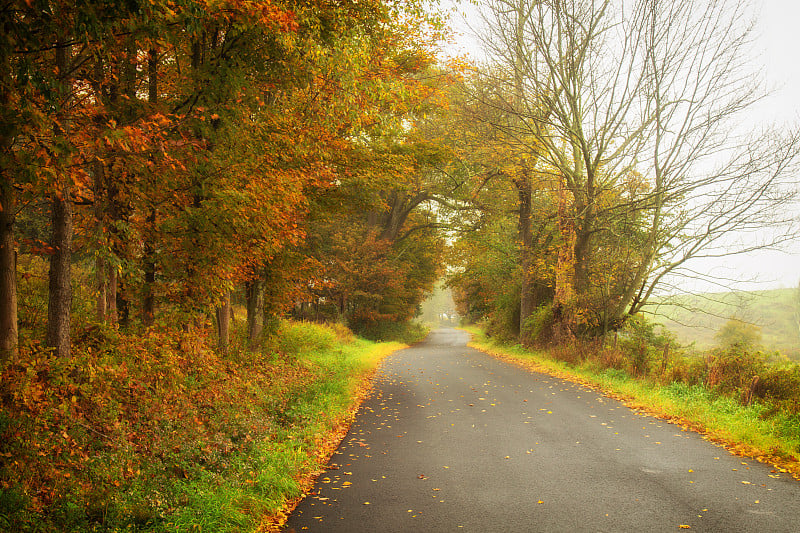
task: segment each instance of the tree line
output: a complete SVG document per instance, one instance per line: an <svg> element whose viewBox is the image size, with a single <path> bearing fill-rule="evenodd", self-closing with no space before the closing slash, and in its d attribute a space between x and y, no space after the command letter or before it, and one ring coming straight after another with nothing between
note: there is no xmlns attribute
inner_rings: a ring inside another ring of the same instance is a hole
<svg viewBox="0 0 800 533"><path fill-rule="evenodd" d="M419 117L442 105L441 90L448 76L431 73L442 23L416 2L369 1L319 2L223 0L77 2L36 0L4 2L0 9L0 102L0 360L14 359L21 347L42 344L60 358L70 356L71 334L78 321L111 324L126 329L174 326L199 329L212 318L221 352L228 350L232 294L240 295L246 306L248 337L253 344L272 317L290 310L304 318L346 320L356 331L375 333L381 321L406 321L438 275L443 243L419 185L429 163L425 150L415 148L412 132ZM46 271L47 317L28 312L18 286ZM74 317L76 270L93 300L91 318Z"/></svg>
<svg viewBox="0 0 800 533"><path fill-rule="evenodd" d="M359 333L378 337L387 325L408 321L447 263L462 316L489 319L493 327L529 344L605 335L642 310L653 293L696 275L691 261L777 245L795 236L799 137L796 129L744 128L744 116L765 94L749 66L753 34L742 2L639 1L624 5L608 0L493 0L483 5L485 62L468 65L436 55L446 27L435 10L421 2L266 2L201 0L83 3L34 1L3 4L0 223L0 352L4 361L39 339L59 356L69 355L75 269L91 284L93 322L140 330L158 326L200 330L213 323L220 352L229 350L232 295L246 308L247 340L254 347L273 317L288 313L307 319L343 321ZM18 284L34 275L46 268L47 318L19 307Z"/></svg>
<svg viewBox="0 0 800 533"><path fill-rule="evenodd" d="M623 4L609 0L493 0L483 5L483 41L488 59L467 78L454 104L461 110L460 145L469 147L472 195L482 207L480 215L467 220L472 227L455 243L452 280L463 316L488 319L493 332L518 338L523 344L565 342L581 337L596 337L619 328L631 317L642 311L652 295L681 289L693 278L713 278L695 269L693 261L778 246L796 237L799 139L796 126L778 128L755 124L749 111L767 94L755 68L752 27L745 2L701 1L637 1ZM724 286L728 280L712 280Z"/></svg>

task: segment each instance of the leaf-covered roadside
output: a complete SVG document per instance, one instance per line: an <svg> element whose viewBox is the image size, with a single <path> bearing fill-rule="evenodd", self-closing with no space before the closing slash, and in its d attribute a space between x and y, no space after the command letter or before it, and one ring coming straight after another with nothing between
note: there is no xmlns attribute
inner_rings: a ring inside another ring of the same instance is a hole
<svg viewBox="0 0 800 533"><path fill-rule="evenodd" d="M352 411L353 401L382 356L397 348L397 344L377 344L354 338L347 328L283 322L268 351L221 358L196 338L197 332L176 339L175 332L153 332L141 339L98 327L85 332L86 341L72 359L64 361L40 350L23 364L9 365L2 375L3 391L0 418L0 531L195 531L246 531L266 527L265 520L276 520L280 507L301 493L301 483L320 467L320 454Z"/></svg>

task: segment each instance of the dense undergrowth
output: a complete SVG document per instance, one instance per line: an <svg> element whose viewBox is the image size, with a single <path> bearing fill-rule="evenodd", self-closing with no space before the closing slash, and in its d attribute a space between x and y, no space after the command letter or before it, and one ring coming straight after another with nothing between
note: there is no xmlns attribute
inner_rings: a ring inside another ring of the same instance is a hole
<svg viewBox="0 0 800 533"><path fill-rule="evenodd" d="M398 343L377 344L355 337L345 328L282 321L277 332L262 351L234 350L225 358L208 349L207 332L181 333L173 329L137 336L95 326L84 333L70 360L60 360L35 346L28 346L18 360L3 369L0 426L0 531L252 531L264 526L265 517L273 516L287 500L300 494L302 480L320 466L319 450L352 409L354 396L381 356L398 347Z"/></svg>
<svg viewBox="0 0 800 533"><path fill-rule="evenodd" d="M800 479L800 365L783 360L772 360L763 353L735 345L700 354L669 347L668 339L655 334L651 325L639 324L623 333L618 342L573 343L534 351L496 337L487 337L479 327L466 328L474 335L473 344L479 348L525 366L596 386L640 408L701 431L732 451L772 463Z"/></svg>

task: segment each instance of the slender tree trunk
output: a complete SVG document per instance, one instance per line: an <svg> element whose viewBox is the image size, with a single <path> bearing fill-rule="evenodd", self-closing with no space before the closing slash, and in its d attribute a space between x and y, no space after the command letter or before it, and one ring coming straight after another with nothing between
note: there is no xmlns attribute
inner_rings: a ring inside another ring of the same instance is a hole
<svg viewBox="0 0 800 533"><path fill-rule="evenodd" d="M231 317L231 290L226 291L222 305L217 308L216 312L218 339L218 349L221 355L227 355L229 350Z"/></svg>
<svg viewBox="0 0 800 533"><path fill-rule="evenodd" d="M531 278L533 264L532 251L533 247L531 219L532 199L531 183L529 179L526 177L516 182L519 201L519 214L518 227L520 243L520 256L522 272L520 303L520 313L519 334L520 342L525 346L530 346L533 341L526 323L535 309L535 288Z"/></svg>
<svg viewBox="0 0 800 533"><path fill-rule="evenodd" d="M108 290L107 264L104 257L104 250L107 246L103 223L105 211L104 202L104 163L98 158L94 164L94 180L93 184L95 225L97 253L95 260L96 317L97 322L106 322L108 318L107 294Z"/></svg>
<svg viewBox="0 0 800 533"><path fill-rule="evenodd" d="M157 213L154 203L149 203L148 210L143 256L143 262L144 280L142 302L142 322L145 327L153 326L155 313L155 300L154 289L156 268L155 251L155 229L157 218ZM148 54L148 100L151 110L154 111L158 101L158 54L156 49L152 48ZM152 179L152 175L148 177Z"/></svg>
<svg viewBox="0 0 800 533"><path fill-rule="evenodd" d="M117 276L116 306L118 322L121 328L125 328L129 327L131 318L130 313L130 300L127 295L128 292L125 280Z"/></svg>
<svg viewBox="0 0 800 533"><path fill-rule="evenodd" d="M51 246L53 251L50 257L49 280L48 317L46 340L47 347L53 348L57 357L61 358L70 357L71 264L73 227L70 178L62 173L63 184L54 192L51 203ZM70 46L61 41L56 46L56 64L61 86L61 110L57 115L58 120L54 130L55 137L64 137L69 135L70 127L68 116L63 110L68 108L71 89L67 73L71 55ZM60 167L65 162L59 162Z"/></svg>
<svg viewBox="0 0 800 533"><path fill-rule="evenodd" d="M16 265L16 250L14 234L15 216L17 200L11 177L11 169L1 162L10 161L11 150L14 140L11 128L0 128L0 371L9 359L16 356L18 351L18 311ZM0 67L4 82L0 84L0 109L5 109L11 106L10 91L6 82L10 76L11 63L9 54L4 51L0 53ZM3 126L8 124L4 121Z"/></svg>
<svg viewBox="0 0 800 533"><path fill-rule="evenodd" d="M102 323L106 322L108 318L107 307L107 294L108 288L107 269L105 259L98 253L95 259L95 286L97 294L96 299L96 321Z"/></svg>
<svg viewBox="0 0 800 533"><path fill-rule="evenodd" d="M18 344L17 285L16 274L16 255L14 233L15 212L16 204L14 190L9 181L4 180L0 184L0 370L4 366L5 362L16 356Z"/></svg>
<svg viewBox="0 0 800 533"><path fill-rule="evenodd" d="M152 235L156 221L156 213L155 208L150 207L147 219L147 233L143 248L143 261L144 281L142 301L142 322L145 327L149 327L154 324L155 310L155 298L154 289L156 268L155 259L155 248Z"/></svg>
<svg viewBox="0 0 800 533"><path fill-rule="evenodd" d="M128 253L124 234L117 229L118 224L128 221L131 208L121 198L119 187L122 182L122 172L119 168L121 162L115 161L110 170L110 174L116 174L116 180L108 175L106 188L108 215L111 222L109 226L109 245L112 255L119 260L126 257ZM109 265L108 274L107 307L107 312L112 323L117 323L124 327L128 326L129 310L128 296L125 290L125 285L119 268L115 265Z"/></svg>
<svg viewBox="0 0 800 533"><path fill-rule="evenodd" d="M589 268L591 261L591 237L593 232L594 220L593 212L591 206L583 208L584 214L577 222L576 226L574 249L573 253L574 261L574 280L573 285L577 294L581 295L585 294L589 287Z"/></svg>
<svg viewBox="0 0 800 533"><path fill-rule="evenodd" d="M261 278L257 278L247 282L245 286L247 310L247 320L248 344L251 349L255 347L257 341L263 330L263 324L259 322L259 311L263 305L263 284Z"/></svg>
<svg viewBox="0 0 800 533"><path fill-rule="evenodd" d="M575 295L574 282L574 264L575 260L574 253L575 248L574 243L575 235L574 220L568 212L567 195L563 182L560 180L557 191L558 209L558 228L562 242L558 249L556 264L553 306L553 322L550 336L555 343L566 341L571 336L570 329L573 318L573 307Z"/></svg>
<svg viewBox="0 0 800 533"><path fill-rule="evenodd" d="M54 348L56 357L70 357L70 325L71 289L71 255L73 228L72 207L70 196L70 188L65 184L60 192L54 195L52 202L51 221L52 232L51 243L53 251L50 257L48 314L47 335L46 342L48 347Z"/></svg>

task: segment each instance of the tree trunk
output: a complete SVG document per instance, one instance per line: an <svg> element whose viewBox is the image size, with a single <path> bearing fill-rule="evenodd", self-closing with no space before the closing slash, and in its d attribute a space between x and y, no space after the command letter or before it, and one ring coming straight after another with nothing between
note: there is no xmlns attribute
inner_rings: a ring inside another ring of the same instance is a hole
<svg viewBox="0 0 800 533"><path fill-rule="evenodd" d="M59 161L63 184L53 194L51 205L51 241L50 245L53 250L50 256L49 277L48 314L46 345L54 350L56 356L60 358L70 357L71 266L71 254L73 231L71 192L69 183L70 179L63 170L67 161ZM70 46L59 40L56 47L55 60L61 87L61 101L54 133L55 137L68 137L70 129L69 119L64 110L68 108L71 89L67 72L71 54Z"/></svg>
<svg viewBox="0 0 800 533"><path fill-rule="evenodd" d="M567 196L563 181L560 180L557 191L558 207L558 228L562 243L559 247L556 261L555 282L553 304L553 321L550 336L554 344L570 339L575 295L574 283L574 241L575 237L574 220L568 211Z"/></svg>
<svg viewBox="0 0 800 533"><path fill-rule="evenodd" d="M155 311L155 299L154 290L156 266L155 257L155 228L157 217L155 205L151 203L148 207L147 221L143 249L143 262L144 280L142 302L142 322L145 327L153 326ZM153 112L157 104L158 96L158 54L155 48L149 50L148 57L148 101Z"/></svg>
<svg viewBox="0 0 800 533"><path fill-rule="evenodd" d="M263 324L259 322L259 311L263 305L263 284L261 279L257 278L251 281L245 283L245 288L246 296L248 344L251 349L255 347L257 341L263 330Z"/></svg>
<svg viewBox="0 0 800 533"><path fill-rule="evenodd" d="M111 251L111 255L119 261L125 258L128 254L128 247L124 241L128 238L117 228L121 223L125 223L130 219L131 208L128 201L122 199L120 188L122 181L119 160L112 163L111 174L117 174L116 178L108 176L106 189L108 214L110 219L109 230L109 247ZM129 312L129 302L121 272L117 265L110 265L107 298L108 305L107 310L112 322L118 323L125 328L128 324Z"/></svg>
<svg viewBox="0 0 800 533"><path fill-rule="evenodd" d="M146 327L150 327L154 324L155 308L155 297L154 290L156 266L155 261L155 250L153 233L155 230L156 216L156 212L155 208L151 206L147 218L147 228L143 248L143 262L144 280L142 302L142 310L141 314L142 324Z"/></svg>
<svg viewBox="0 0 800 533"><path fill-rule="evenodd" d="M153 288L155 281L155 263L153 259L154 251L152 241L146 241L144 244L144 257L143 259L144 281L141 318L143 326L150 327L154 325L155 309L155 297Z"/></svg>
<svg viewBox="0 0 800 533"><path fill-rule="evenodd" d="M107 246L103 222L105 213L104 202L104 163L98 158L94 163L94 175L93 188L96 241L95 276L96 304L96 322L106 322L108 318L107 296L108 288L107 265L103 254Z"/></svg>
<svg viewBox="0 0 800 533"><path fill-rule="evenodd" d="M48 347L54 348L56 356L60 358L69 357L70 353L70 319L71 295L71 253L73 229L72 208L70 197L70 188L65 184L60 192L55 194L52 201L51 222L52 231L51 244L53 251L50 257L48 314L47 333L46 342Z"/></svg>
<svg viewBox="0 0 800 533"><path fill-rule="evenodd" d="M519 334L520 342L525 346L530 346L533 341L529 329L526 324L529 318L535 309L535 292L531 277L531 273L533 265L532 251L533 247L531 219L532 195L530 180L526 177L516 182L519 201L519 214L518 227L520 243L520 257L522 272L520 303L520 311Z"/></svg>
<svg viewBox="0 0 800 533"><path fill-rule="evenodd" d="M95 274L96 302L96 321L104 324L108 320L107 303L107 296L108 286L107 269L105 259L98 253L95 259Z"/></svg>
<svg viewBox="0 0 800 533"><path fill-rule="evenodd" d="M127 295L127 290L126 283L123 278L121 278L117 275L116 305L118 324L123 328L127 328L130 324L130 301Z"/></svg>
<svg viewBox="0 0 800 533"><path fill-rule="evenodd" d="M229 350L231 315L231 291L226 291L222 305L217 308L216 312L218 339L218 349L221 355L227 355Z"/></svg>
<svg viewBox="0 0 800 533"><path fill-rule="evenodd" d="M18 344L17 283L16 276L16 256L14 234L15 211L16 205L15 192L9 181L4 180L0 185L0 370L4 366L5 362L16 356Z"/></svg>

